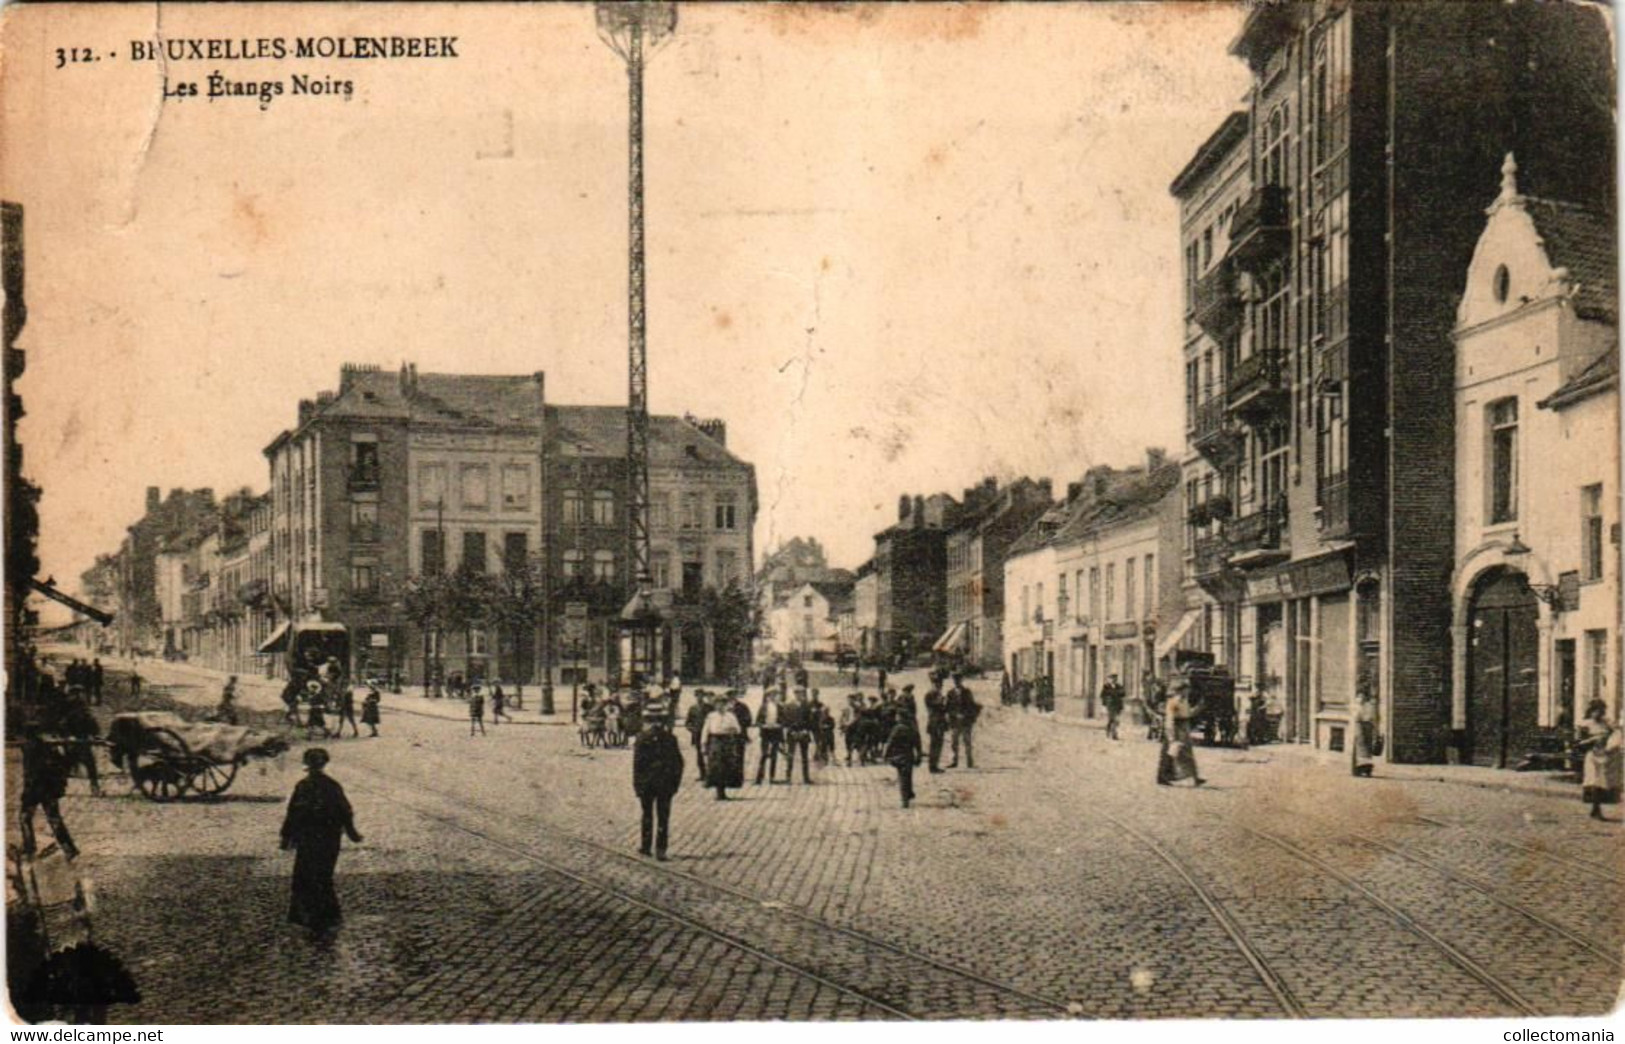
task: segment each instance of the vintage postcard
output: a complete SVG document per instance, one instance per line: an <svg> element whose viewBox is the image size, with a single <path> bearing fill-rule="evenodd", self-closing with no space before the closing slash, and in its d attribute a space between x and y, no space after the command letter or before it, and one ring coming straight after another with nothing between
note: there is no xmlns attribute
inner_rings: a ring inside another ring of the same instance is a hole
<svg viewBox="0 0 1625 1044"><path fill-rule="evenodd" d="M0 228L4 228L7 982L13 1023L248 1024L1483 1018L1609 1041L1624 972L1615 12L1598 2L1303 2L1299 3L17 3L0 10Z"/></svg>

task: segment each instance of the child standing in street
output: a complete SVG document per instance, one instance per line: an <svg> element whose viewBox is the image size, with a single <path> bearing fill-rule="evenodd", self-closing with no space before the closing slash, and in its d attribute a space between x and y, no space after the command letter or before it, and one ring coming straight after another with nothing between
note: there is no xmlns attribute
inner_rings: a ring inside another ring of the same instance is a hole
<svg viewBox="0 0 1625 1044"><path fill-rule="evenodd" d="M377 687L370 687L363 701L361 722L369 725L371 737L378 737L378 725L380 721L380 711L381 697Z"/></svg>

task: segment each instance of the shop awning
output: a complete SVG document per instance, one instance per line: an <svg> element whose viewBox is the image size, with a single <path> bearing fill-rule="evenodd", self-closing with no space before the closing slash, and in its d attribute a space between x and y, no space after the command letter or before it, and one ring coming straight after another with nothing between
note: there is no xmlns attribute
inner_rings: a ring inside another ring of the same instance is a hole
<svg viewBox="0 0 1625 1044"><path fill-rule="evenodd" d="M963 646L967 628L964 623L956 623L947 630L933 647L933 651L939 653L947 653L956 651Z"/></svg>
<svg viewBox="0 0 1625 1044"><path fill-rule="evenodd" d="M1182 616L1175 627L1156 644L1155 651L1155 658L1159 660L1169 655L1180 643L1201 616L1201 610L1187 610Z"/></svg>
<svg viewBox="0 0 1625 1044"><path fill-rule="evenodd" d="M258 647L257 651L260 655L283 652L287 647L291 623L286 622L276 628L268 638Z"/></svg>

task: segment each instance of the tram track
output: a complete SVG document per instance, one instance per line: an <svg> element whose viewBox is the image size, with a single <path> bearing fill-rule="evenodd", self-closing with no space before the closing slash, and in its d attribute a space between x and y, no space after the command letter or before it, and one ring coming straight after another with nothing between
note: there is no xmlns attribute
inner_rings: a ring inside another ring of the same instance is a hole
<svg viewBox="0 0 1625 1044"><path fill-rule="evenodd" d="M1625 875L1598 863L1561 854L1539 846L1502 837L1491 837L1480 838L1499 848L1520 852L1593 875L1618 885L1625 885ZM1470 827L1421 815L1414 815L1409 818L1415 822L1431 826L1470 832Z"/></svg>
<svg viewBox="0 0 1625 1044"><path fill-rule="evenodd" d="M528 832L544 834L559 844L587 850L596 858L607 857L635 872L701 890L735 904L746 904L742 911L768 915L776 921L791 920L815 931L849 940L874 955L883 955L901 967L912 965L915 973L911 978L922 994L939 985L979 987L983 999L999 1001L997 1009L937 1010L931 1007L923 1010L842 981L804 961L790 958L669 905L581 872L556 859L462 823L455 818L411 802L397 802L419 816L596 891L673 922L762 961L784 969L903 1020L1004 1017L1051 1018L1077 1016L1076 1006L1013 986L856 929L837 924L791 906L768 906L762 897L663 864L632 857L614 847L527 816L521 825ZM452 800L471 812L497 817L497 810L471 800L360 766L350 768L441 800ZM512 819L512 812L502 812L502 818Z"/></svg>
<svg viewBox="0 0 1625 1044"><path fill-rule="evenodd" d="M1284 851L1319 871L1383 912L1405 930L1426 942L1449 962L1523 1015L1539 1016L1545 1013L1521 993L1456 946L1424 925L1416 918L1331 863L1308 851L1292 840L1257 828L1237 825L1239 829Z"/></svg>
<svg viewBox="0 0 1625 1044"><path fill-rule="evenodd" d="M1173 853L1143 832L1110 813L1101 812L1102 816L1148 849L1175 872L1194 893L1250 966L1286 1016L1295 1019L1309 1018L1309 1013L1284 980L1277 974L1250 940L1242 927L1223 904Z"/></svg>
<svg viewBox="0 0 1625 1044"><path fill-rule="evenodd" d="M1619 969L1625 970L1625 957L1600 943L1551 920L1522 904L1508 898L1468 876L1439 862L1417 855L1391 843L1361 834L1349 834L1350 839L1374 849L1380 850L1427 869L1455 883L1475 891L1496 905L1511 912L1589 952Z"/></svg>

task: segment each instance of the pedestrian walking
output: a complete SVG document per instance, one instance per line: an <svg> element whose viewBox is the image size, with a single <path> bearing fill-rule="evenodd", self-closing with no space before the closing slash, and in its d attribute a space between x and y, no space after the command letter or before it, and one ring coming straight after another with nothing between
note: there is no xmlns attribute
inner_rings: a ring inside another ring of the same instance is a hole
<svg viewBox="0 0 1625 1044"><path fill-rule="evenodd" d="M352 729L352 737L359 738L359 730L356 719L354 690L347 684L343 684L339 690L338 721L333 734L341 737L344 724L347 720Z"/></svg>
<svg viewBox="0 0 1625 1044"><path fill-rule="evenodd" d="M493 684L491 696L492 725L499 724L505 716L510 722L513 720L511 716L506 714L507 697L499 681Z"/></svg>
<svg viewBox="0 0 1625 1044"><path fill-rule="evenodd" d="M32 855L36 850L34 815L37 809L42 812L62 853L70 860L77 858L78 850L72 839L60 809L60 800L65 795L72 765L71 758L59 742L53 742L36 727L25 725L22 747L22 766L23 784L21 789L19 826L23 853Z"/></svg>
<svg viewBox="0 0 1625 1044"><path fill-rule="evenodd" d="M694 702L688 711L685 722L695 754L700 783L705 782L706 770L705 755L702 734L706 719L710 712L709 695L703 690L697 690Z"/></svg>
<svg viewBox="0 0 1625 1044"><path fill-rule="evenodd" d="M1589 704L1579 729L1580 735L1578 744L1585 752L1582 781L1583 788L1582 795L1583 801L1591 806L1590 817L1596 819L1604 819L1601 809L1601 804L1618 802L1621 784L1622 753L1620 728L1608 720L1606 703L1600 699L1592 699Z"/></svg>
<svg viewBox="0 0 1625 1044"><path fill-rule="evenodd" d="M91 695L93 703L99 706L103 703L105 677L104 668L99 658L94 658L90 667Z"/></svg>
<svg viewBox="0 0 1625 1044"><path fill-rule="evenodd" d="M924 698L927 715L927 733L929 737L929 773L938 774L944 771L940 763L945 738L949 729L949 723L946 697L938 687L933 687Z"/></svg>
<svg viewBox="0 0 1625 1044"><path fill-rule="evenodd" d="M1126 693L1116 674L1111 674L1101 689L1100 696L1101 702L1107 714L1106 734L1108 739L1119 740L1119 725L1126 698Z"/></svg>
<svg viewBox="0 0 1625 1044"><path fill-rule="evenodd" d="M681 784L684 766L678 742L671 732L664 715L651 714L648 722L633 744L633 787L642 807L640 855L651 855L651 840L655 858L660 861L667 861L671 803Z"/></svg>
<svg viewBox="0 0 1625 1044"><path fill-rule="evenodd" d="M962 746L967 769L974 769L973 734L981 709L970 690L964 686L960 675L954 675L953 686L947 697L947 706L952 745L952 759L949 768L958 767Z"/></svg>
<svg viewBox="0 0 1625 1044"><path fill-rule="evenodd" d="M1375 757L1380 753L1380 736L1378 728L1378 702L1369 682L1361 681L1357 698L1352 774L1357 777L1372 777Z"/></svg>
<svg viewBox="0 0 1625 1044"><path fill-rule="evenodd" d="M468 699L468 705L470 724L470 737L475 734L476 728L482 737L486 734L484 722L485 700L481 687L477 683L471 687Z"/></svg>
<svg viewBox="0 0 1625 1044"><path fill-rule="evenodd" d="M342 840L347 835L354 844L364 841L354 824L353 811L341 785L323 771L331 758L325 748L307 748L302 758L308 775L296 785L290 799L281 832L282 848L296 851L292 876L289 921L321 934L332 931L343 920L334 881Z"/></svg>
<svg viewBox="0 0 1625 1044"><path fill-rule="evenodd" d="M231 675L222 690L220 700L213 712L213 719L218 722L234 725L238 724L238 714L236 703L237 675Z"/></svg>
<svg viewBox="0 0 1625 1044"><path fill-rule="evenodd" d="M890 735L883 753L885 760L896 769L902 808L909 808L915 796L913 785L913 772L921 760L921 749L920 736L911 716L899 715Z"/></svg>
<svg viewBox="0 0 1625 1044"><path fill-rule="evenodd" d="M361 716L361 722L368 725L370 730L370 737L377 737L380 718L381 694L376 686L370 686L363 700Z"/></svg>
<svg viewBox="0 0 1625 1044"><path fill-rule="evenodd" d="M781 715L785 731L786 743L786 783L792 782L798 751L801 759L801 772L804 784L811 785L809 760L815 722L805 687L796 689L795 699L784 707Z"/></svg>
<svg viewBox="0 0 1625 1044"><path fill-rule="evenodd" d="M883 696L887 691L888 671L882 666L878 671L877 694Z"/></svg>
<svg viewBox="0 0 1625 1044"><path fill-rule="evenodd" d="M770 784L777 782L776 777L777 764L784 740L784 728L781 718L782 707L775 693L767 692L763 696L755 721L760 745L758 767L754 785L761 785L765 776Z"/></svg>
<svg viewBox="0 0 1625 1044"><path fill-rule="evenodd" d="M305 724L308 739L319 730L324 738L332 738L326 722L327 696L321 683L313 678L306 685L307 698L309 703Z"/></svg>
<svg viewBox="0 0 1625 1044"><path fill-rule="evenodd" d="M851 767L853 751L858 739L856 732L861 706L862 697L859 692L849 694L846 706L842 708L839 720L839 729L844 747L845 764Z"/></svg>
<svg viewBox="0 0 1625 1044"><path fill-rule="evenodd" d="M835 760L835 738L836 722L830 710L820 699L818 690L814 690L811 705L813 716L817 750L815 760L822 766L826 766Z"/></svg>
<svg viewBox="0 0 1625 1044"><path fill-rule="evenodd" d="M1159 755L1157 782L1161 785L1170 785L1184 779L1191 779L1194 786L1201 786L1206 782L1199 775L1192 745L1190 723L1198 711L1189 701L1189 680L1177 674L1171 683L1169 695L1164 705L1163 743Z"/></svg>
<svg viewBox="0 0 1625 1044"><path fill-rule="evenodd" d="M715 790L717 800L727 800L726 789L742 787L744 754L743 730L737 716L726 703L720 702L708 715L702 730L702 740L705 749L706 767L705 784Z"/></svg>

